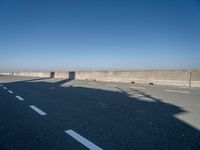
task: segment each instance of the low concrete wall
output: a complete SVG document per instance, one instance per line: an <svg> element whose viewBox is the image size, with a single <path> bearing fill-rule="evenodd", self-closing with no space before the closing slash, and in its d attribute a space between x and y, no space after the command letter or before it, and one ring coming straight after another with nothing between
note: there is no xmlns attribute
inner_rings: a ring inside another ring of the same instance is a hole
<svg viewBox="0 0 200 150"><path fill-rule="evenodd" d="M55 74L54 78L68 79L69 77L69 72L55 72Z"/></svg>
<svg viewBox="0 0 200 150"><path fill-rule="evenodd" d="M200 71L198 70L191 71L187 70L182 70L184 71L130 71L132 72L124 71L111 71L91 72L87 71L77 72L26 72L10 73L10 75L23 76L41 77L54 78L70 79L89 80L105 81L120 82L125 82L129 83L133 82L138 83L144 83L148 84L151 83L161 85L172 85L179 86L196 87L200 87ZM3 75L8 75L7 73Z"/></svg>
<svg viewBox="0 0 200 150"><path fill-rule="evenodd" d="M190 72L188 71L138 71L126 72L122 72L118 71L120 72L76 72L76 79L85 80L85 79L90 80L104 81L123 82L127 82L132 83L130 82L141 83L150 83L166 85L186 86L189 86L189 82Z"/></svg>
<svg viewBox="0 0 200 150"><path fill-rule="evenodd" d="M49 78L50 76L50 72L17 72L15 73L11 73L11 75L18 76L25 76L36 77Z"/></svg>
<svg viewBox="0 0 200 150"><path fill-rule="evenodd" d="M191 74L191 87L200 87L200 71L196 70L198 71L192 71Z"/></svg>
<svg viewBox="0 0 200 150"><path fill-rule="evenodd" d="M0 73L0 75L11 75L11 73Z"/></svg>
<svg viewBox="0 0 200 150"><path fill-rule="evenodd" d="M54 78L69 79L75 79L75 72L16 72L14 73L2 73L2 75L7 75L22 76L35 77L50 78ZM1 72L0 74L1 76Z"/></svg>

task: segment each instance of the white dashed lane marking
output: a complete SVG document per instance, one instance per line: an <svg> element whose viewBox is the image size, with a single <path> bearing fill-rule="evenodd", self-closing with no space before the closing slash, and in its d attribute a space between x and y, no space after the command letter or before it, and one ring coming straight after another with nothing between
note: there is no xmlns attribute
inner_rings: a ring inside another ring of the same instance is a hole
<svg viewBox="0 0 200 150"><path fill-rule="evenodd" d="M132 86L132 87L129 88L133 89L147 89L144 87Z"/></svg>
<svg viewBox="0 0 200 150"><path fill-rule="evenodd" d="M47 113L46 113L40 109L33 105L28 106L31 108L39 114L43 116L43 115L47 115Z"/></svg>
<svg viewBox="0 0 200 150"><path fill-rule="evenodd" d="M9 90L7 91L12 94L13 94L13 91Z"/></svg>
<svg viewBox="0 0 200 150"><path fill-rule="evenodd" d="M2 83L0 86L1 87L3 87Z"/></svg>
<svg viewBox="0 0 200 150"><path fill-rule="evenodd" d="M6 90L8 88L6 87L2 87Z"/></svg>
<svg viewBox="0 0 200 150"><path fill-rule="evenodd" d="M17 99L22 101L25 100L21 97L20 96L16 96Z"/></svg>
<svg viewBox="0 0 200 150"><path fill-rule="evenodd" d="M167 92L180 93L189 94L191 92L187 91L183 91L173 90L164 90Z"/></svg>
<svg viewBox="0 0 200 150"><path fill-rule="evenodd" d="M103 149L94 144L80 135L74 131L72 130L66 130L65 133L66 133L82 144L86 147L91 150L103 150Z"/></svg>

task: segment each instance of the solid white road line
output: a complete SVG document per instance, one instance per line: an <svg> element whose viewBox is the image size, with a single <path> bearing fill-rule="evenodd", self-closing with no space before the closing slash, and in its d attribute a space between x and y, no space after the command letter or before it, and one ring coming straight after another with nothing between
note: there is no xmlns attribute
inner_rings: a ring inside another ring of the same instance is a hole
<svg viewBox="0 0 200 150"><path fill-rule="evenodd" d="M22 101L24 100L22 97L18 96L16 96L16 98Z"/></svg>
<svg viewBox="0 0 200 150"><path fill-rule="evenodd" d="M9 90L7 91L12 94L13 94L13 91Z"/></svg>
<svg viewBox="0 0 200 150"><path fill-rule="evenodd" d="M8 88L6 87L2 87L6 90Z"/></svg>
<svg viewBox="0 0 200 150"><path fill-rule="evenodd" d="M47 115L47 113L46 113L35 106L33 105L28 106L33 109L35 111L41 115Z"/></svg>
<svg viewBox="0 0 200 150"><path fill-rule="evenodd" d="M86 147L91 150L104 150L102 149L91 142L80 135L74 131L72 130L67 130L64 132L68 134L75 139Z"/></svg>
<svg viewBox="0 0 200 150"><path fill-rule="evenodd" d="M182 91L174 90L166 90L164 91L169 92L180 93L189 94L191 92L186 91Z"/></svg>
<svg viewBox="0 0 200 150"><path fill-rule="evenodd" d="M136 89L147 89L144 87L133 86L129 88Z"/></svg>
<svg viewBox="0 0 200 150"><path fill-rule="evenodd" d="M111 84L106 84L106 86L117 87L117 85Z"/></svg>

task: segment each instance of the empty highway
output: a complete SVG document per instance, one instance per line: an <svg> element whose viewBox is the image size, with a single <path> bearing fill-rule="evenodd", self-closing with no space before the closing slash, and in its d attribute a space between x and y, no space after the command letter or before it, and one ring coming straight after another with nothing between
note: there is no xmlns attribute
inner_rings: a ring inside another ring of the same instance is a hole
<svg viewBox="0 0 200 150"><path fill-rule="evenodd" d="M68 80L49 78L39 78L8 76L0 76L0 149L3 150L67 150L127 150L200 150L200 88L194 88L137 84L125 83L117 83L81 80Z"/></svg>

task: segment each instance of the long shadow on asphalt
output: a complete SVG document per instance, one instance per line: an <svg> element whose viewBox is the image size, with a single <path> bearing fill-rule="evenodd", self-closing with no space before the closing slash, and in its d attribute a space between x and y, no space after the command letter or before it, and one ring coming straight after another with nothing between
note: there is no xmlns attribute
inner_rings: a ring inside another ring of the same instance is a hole
<svg viewBox="0 0 200 150"><path fill-rule="evenodd" d="M41 106L44 102L49 113L47 117L50 124L56 127L60 130L64 130L71 129L86 137L104 149L116 150L144 150L148 149L153 150L157 149L158 150L200 150L200 132L189 125L176 118L175 115L183 113L187 113L187 111L178 106L162 102L163 101L138 90L133 92L141 94L145 97L153 99L153 101L148 102L135 97L131 97L124 91L118 92L108 91L100 89L95 89L83 87L62 87L59 85L69 81L67 80L63 80L55 83L41 82L30 82L24 81L9 83L8 86L12 86L18 88L22 86L28 88L25 94L32 94L31 87L35 86L34 90L40 89L42 99L37 99L34 103ZM52 92L48 90L51 86L56 86L55 90ZM50 96L48 98L48 104L45 98L47 92ZM58 99L57 97L62 97Z"/></svg>

